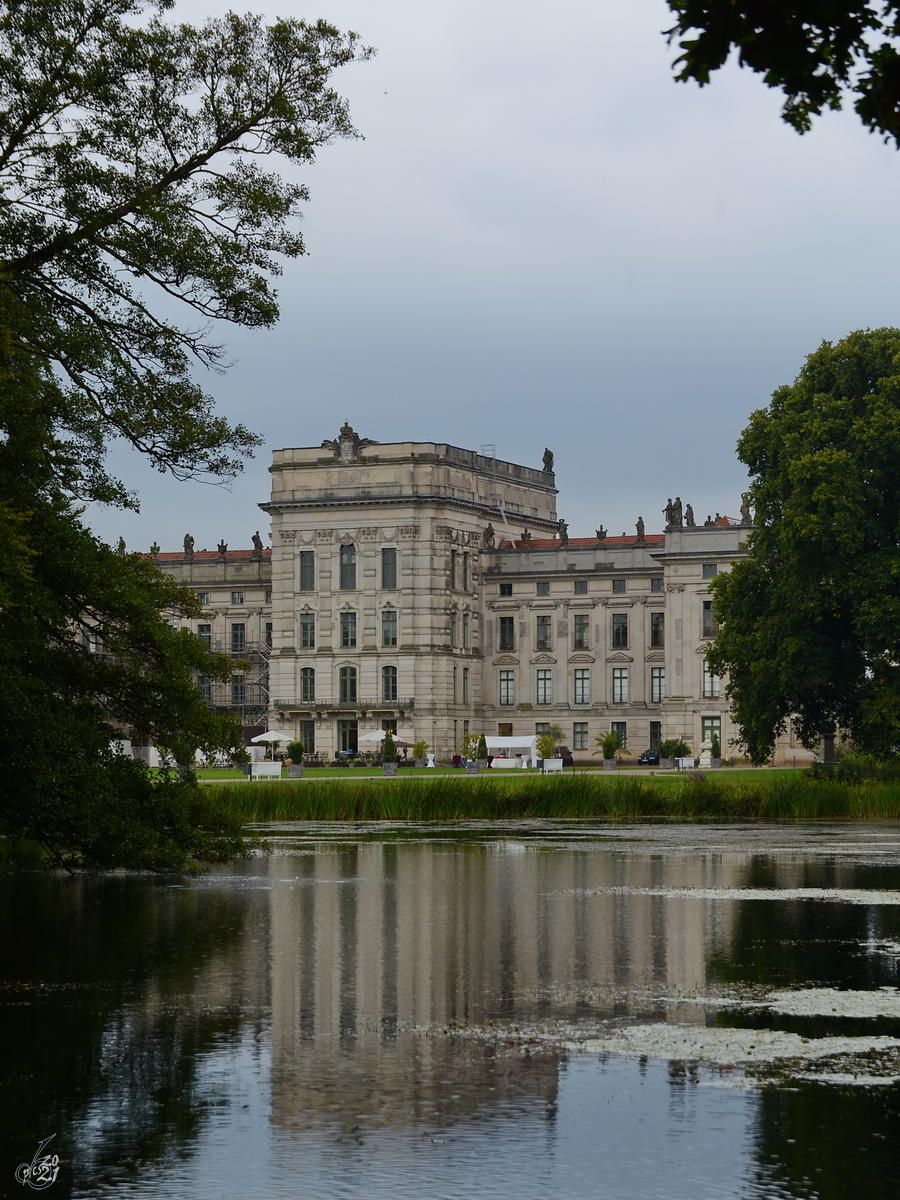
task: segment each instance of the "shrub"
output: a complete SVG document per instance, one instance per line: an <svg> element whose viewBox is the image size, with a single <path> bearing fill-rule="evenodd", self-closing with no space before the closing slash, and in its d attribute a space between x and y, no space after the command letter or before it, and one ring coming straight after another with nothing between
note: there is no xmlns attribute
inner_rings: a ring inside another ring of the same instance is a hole
<svg viewBox="0 0 900 1200"><path fill-rule="evenodd" d="M478 759L483 760L488 758L488 752L485 737L483 733L479 738L477 754Z"/></svg>
<svg viewBox="0 0 900 1200"><path fill-rule="evenodd" d="M721 744L718 735L714 734L711 740L711 756L714 758L721 758Z"/></svg>
<svg viewBox="0 0 900 1200"><path fill-rule="evenodd" d="M657 748L660 758L671 759L685 757L689 757L691 753L687 744L682 739L669 739L660 742Z"/></svg>
<svg viewBox="0 0 900 1200"><path fill-rule="evenodd" d="M418 739L413 746L413 760L424 760L428 754L429 745L425 739Z"/></svg>
<svg viewBox="0 0 900 1200"><path fill-rule="evenodd" d="M555 753L557 743L557 739L548 732L544 732L537 737L536 744L538 755L542 758L552 758Z"/></svg>
<svg viewBox="0 0 900 1200"><path fill-rule="evenodd" d="M391 763L396 762L397 756L397 750L391 732L387 731L383 740L382 759L383 763Z"/></svg>
<svg viewBox="0 0 900 1200"><path fill-rule="evenodd" d="M621 734L617 731L610 731L594 740L599 747L605 760L612 760L622 748L622 743Z"/></svg>
<svg viewBox="0 0 900 1200"><path fill-rule="evenodd" d="M288 743L286 753L293 763L297 763L301 762L305 754L305 747L303 743L297 740L293 740Z"/></svg>

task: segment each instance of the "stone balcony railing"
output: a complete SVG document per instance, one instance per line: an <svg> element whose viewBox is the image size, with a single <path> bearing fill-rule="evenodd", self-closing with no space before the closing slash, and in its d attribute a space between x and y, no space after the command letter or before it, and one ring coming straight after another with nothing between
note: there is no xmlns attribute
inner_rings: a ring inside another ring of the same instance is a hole
<svg viewBox="0 0 900 1200"><path fill-rule="evenodd" d="M410 697L399 698L392 700L365 698L346 700L332 697L309 700L299 699L275 699L272 706L277 710L389 710L412 709L415 705L414 698Z"/></svg>

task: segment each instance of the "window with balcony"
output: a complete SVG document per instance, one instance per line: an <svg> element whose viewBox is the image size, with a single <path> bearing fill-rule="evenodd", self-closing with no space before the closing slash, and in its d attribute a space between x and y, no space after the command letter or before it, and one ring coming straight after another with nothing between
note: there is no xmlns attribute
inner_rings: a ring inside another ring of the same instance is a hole
<svg viewBox="0 0 900 1200"><path fill-rule="evenodd" d="M308 649L315 648L316 643L315 630L315 614L311 613L300 613L300 640L301 648Z"/></svg>
<svg viewBox="0 0 900 1200"><path fill-rule="evenodd" d="M702 692L703 698L718 699L720 695L720 679L717 675L713 673L708 664L704 661L703 670L703 690Z"/></svg>
<svg viewBox="0 0 900 1200"><path fill-rule="evenodd" d="M244 651L246 646L246 627L244 623L233 623L231 626L231 653L240 653Z"/></svg>
<svg viewBox="0 0 900 1200"><path fill-rule="evenodd" d="M629 699L629 673L628 668L613 668L612 675L612 699L613 703L627 703Z"/></svg>
<svg viewBox="0 0 900 1200"><path fill-rule="evenodd" d="M651 667L651 702L656 703L662 703L665 699L665 667Z"/></svg>
<svg viewBox="0 0 900 1200"><path fill-rule="evenodd" d="M306 754L311 755L315 753L315 722L311 720L303 720L299 722L299 740L303 744Z"/></svg>
<svg viewBox="0 0 900 1200"><path fill-rule="evenodd" d="M357 644L357 614L354 612L349 612L345 611L340 614L340 640L341 647L346 648L355 647Z"/></svg>
<svg viewBox="0 0 900 1200"><path fill-rule="evenodd" d="M574 635L573 648L578 649L585 650L589 648L590 614L575 614L574 619Z"/></svg>
<svg viewBox="0 0 900 1200"><path fill-rule="evenodd" d="M211 646L212 636L212 626L208 623L198 624L197 631L198 638L207 646Z"/></svg>
<svg viewBox="0 0 900 1200"><path fill-rule="evenodd" d="M302 668L300 672L300 700L304 702L314 702L316 698L315 679L315 670L312 668Z"/></svg>
<svg viewBox="0 0 900 1200"><path fill-rule="evenodd" d="M650 645L654 648L662 648L665 644L665 612L652 612L650 619Z"/></svg>
<svg viewBox="0 0 900 1200"><path fill-rule="evenodd" d="M382 612L382 646L396 646L398 643L398 634L397 609L384 609Z"/></svg>
<svg viewBox="0 0 900 1200"><path fill-rule="evenodd" d="M382 700L389 702L396 702L398 697L398 672L396 666L386 666L382 668Z"/></svg>
<svg viewBox="0 0 900 1200"><path fill-rule="evenodd" d="M345 666L340 668L339 673L339 701L342 703L355 703L357 700L357 669L352 666Z"/></svg>
<svg viewBox="0 0 900 1200"><path fill-rule="evenodd" d="M315 555L313 551L301 551L299 556L300 566L299 586L301 591L315 591Z"/></svg>
<svg viewBox="0 0 900 1200"><path fill-rule="evenodd" d="M719 626L714 614L713 605L713 601L705 600L702 607L702 636L706 638L716 637Z"/></svg>
<svg viewBox="0 0 900 1200"><path fill-rule="evenodd" d="M352 590L356 588L356 550L355 545L347 544L340 547L340 589L345 590Z"/></svg>
<svg viewBox="0 0 900 1200"><path fill-rule="evenodd" d="M551 635L551 623L552 619L550 615L539 615L536 619L536 641L535 645L537 650L549 650L552 648Z"/></svg>
<svg viewBox="0 0 900 1200"><path fill-rule="evenodd" d="M573 741L572 746L573 750L586 750L589 748L588 741L588 722L575 722L573 725Z"/></svg>
<svg viewBox="0 0 900 1200"><path fill-rule="evenodd" d="M574 673L574 704L591 704L590 672L589 669L576 669Z"/></svg>
<svg viewBox="0 0 900 1200"><path fill-rule="evenodd" d="M628 614L624 613L615 613L612 617L612 644L613 648L628 648Z"/></svg>
<svg viewBox="0 0 900 1200"><path fill-rule="evenodd" d="M382 578L382 588L392 590L397 588L397 552L396 548L383 548L381 552Z"/></svg>
<svg viewBox="0 0 900 1200"><path fill-rule="evenodd" d="M550 669L537 669L536 692L536 704L552 704L552 673Z"/></svg>
<svg viewBox="0 0 900 1200"><path fill-rule="evenodd" d="M515 634L514 617L510 616L501 616L499 619L499 649L502 651L511 651L515 649Z"/></svg>
<svg viewBox="0 0 900 1200"><path fill-rule="evenodd" d="M511 670L502 670L499 674L499 703L502 705L511 705L515 703L515 672Z"/></svg>

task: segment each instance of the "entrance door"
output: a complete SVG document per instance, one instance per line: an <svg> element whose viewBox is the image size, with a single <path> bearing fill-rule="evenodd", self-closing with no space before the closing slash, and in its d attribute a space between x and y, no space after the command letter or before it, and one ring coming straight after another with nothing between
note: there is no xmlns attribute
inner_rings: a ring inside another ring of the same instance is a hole
<svg viewBox="0 0 900 1200"><path fill-rule="evenodd" d="M338 746L340 751L351 751L356 754L358 748L358 721L355 719L343 719L338 721Z"/></svg>

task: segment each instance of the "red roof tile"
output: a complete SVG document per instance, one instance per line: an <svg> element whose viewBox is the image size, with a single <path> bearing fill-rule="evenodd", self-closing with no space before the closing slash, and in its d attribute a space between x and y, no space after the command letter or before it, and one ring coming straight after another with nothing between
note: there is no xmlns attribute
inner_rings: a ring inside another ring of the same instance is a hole
<svg viewBox="0 0 900 1200"><path fill-rule="evenodd" d="M225 555L225 560L251 560L254 556L254 552L251 548L247 550L228 550ZM217 551L195 551L191 561L211 562L222 559ZM156 561L163 562L177 562L186 560L183 551L179 552L162 552L155 556ZM272 549L264 548L262 552L262 558L266 559L271 557ZM149 553L141 556L149 559Z"/></svg>

